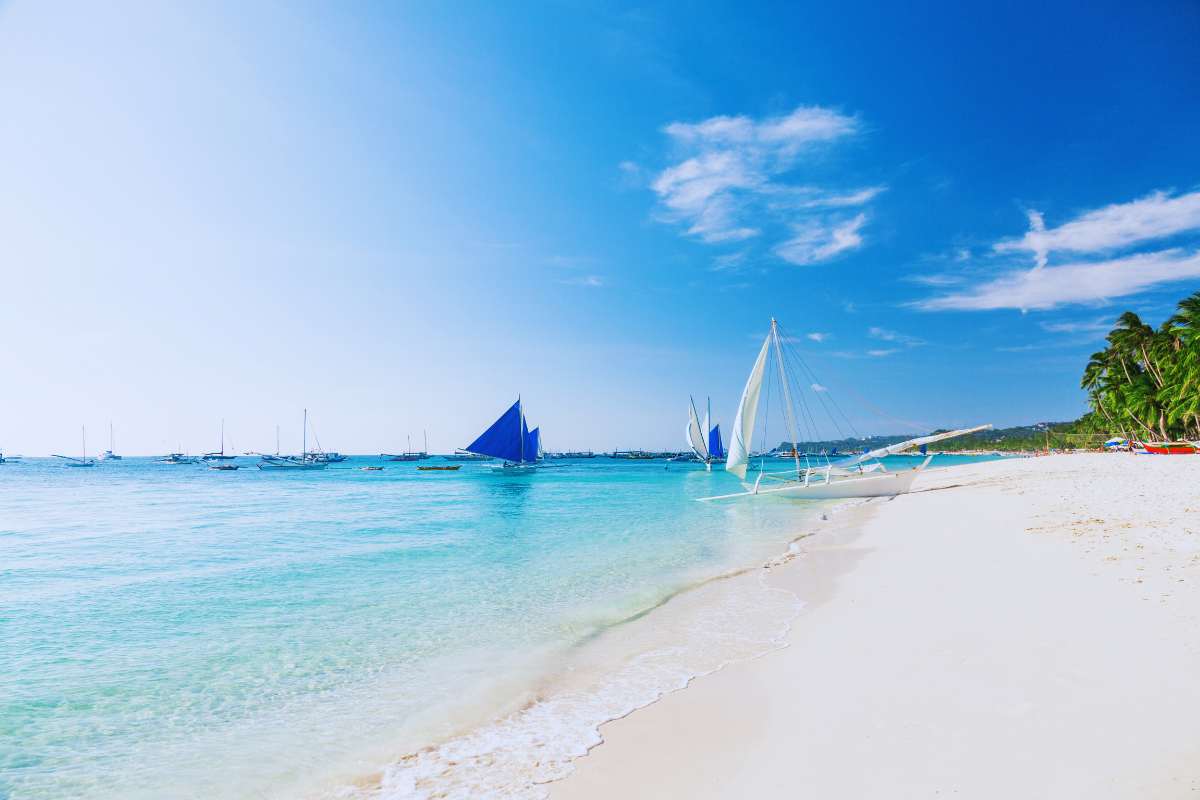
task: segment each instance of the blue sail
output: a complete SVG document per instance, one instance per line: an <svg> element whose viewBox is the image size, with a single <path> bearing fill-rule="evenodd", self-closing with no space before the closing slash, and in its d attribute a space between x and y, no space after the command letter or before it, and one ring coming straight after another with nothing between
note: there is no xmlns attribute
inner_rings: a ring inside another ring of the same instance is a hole
<svg viewBox="0 0 1200 800"><path fill-rule="evenodd" d="M708 448L710 456L715 459L722 459L726 457L721 437L719 424L712 428L709 434L709 439Z"/></svg>
<svg viewBox="0 0 1200 800"><path fill-rule="evenodd" d="M525 426L520 399L510 408L473 442L464 449L472 453L489 456L507 461L518 462L522 460Z"/></svg>
<svg viewBox="0 0 1200 800"><path fill-rule="evenodd" d="M525 439L524 456L525 461L536 461L538 457L539 451L540 439L539 428L534 428L528 432Z"/></svg>

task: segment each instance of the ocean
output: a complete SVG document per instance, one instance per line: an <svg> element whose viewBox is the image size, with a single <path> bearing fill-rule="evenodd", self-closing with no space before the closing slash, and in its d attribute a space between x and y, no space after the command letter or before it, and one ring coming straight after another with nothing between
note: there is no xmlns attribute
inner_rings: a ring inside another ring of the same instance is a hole
<svg viewBox="0 0 1200 800"><path fill-rule="evenodd" d="M236 473L132 459L73 470L45 458L0 465L0 798L343 798L544 796L545 784L597 741L596 727L731 661L777 648L800 606L795 597L766 587L752 568L784 552L829 505L776 498L700 504L695 499L740 489L734 477L698 465L601 459L556 462L532 475L507 477L470 462L456 472L419 472L412 463L387 463L381 472L357 467L379 462L364 456L319 472L263 472L246 457ZM939 455L934 467L977 459Z"/></svg>

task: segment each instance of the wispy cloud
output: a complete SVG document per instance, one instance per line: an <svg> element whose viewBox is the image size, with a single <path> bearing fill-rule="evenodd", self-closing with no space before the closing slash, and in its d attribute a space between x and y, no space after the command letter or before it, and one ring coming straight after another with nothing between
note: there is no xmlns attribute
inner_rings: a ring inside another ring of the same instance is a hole
<svg viewBox="0 0 1200 800"><path fill-rule="evenodd" d="M871 349L866 351L867 355L873 357L887 357L900 351L894 347L890 349Z"/></svg>
<svg viewBox="0 0 1200 800"><path fill-rule="evenodd" d="M855 135L861 127L855 118L827 108L805 105L783 116L754 119L746 115L714 117L697 123L673 122L663 129L685 158L664 170L650 183L661 204L663 221L683 225L686 234L712 245L750 240L782 225L792 228L792 237L774 248L775 254L794 264L823 262L863 244L861 229L867 218L863 213L848 217L844 209L864 206L886 188L879 186L842 190L784 183L782 177L796 169L815 148Z"/></svg>
<svg viewBox="0 0 1200 800"><path fill-rule="evenodd" d="M794 227L794 236L777 246L774 252L784 260L797 265L805 265L827 260L843 252L861 246L863 239L859 232L866 221L866 213L860 213L854 218L832 226L820 221L810 221Z"/></svg>
<svg viewBox="0 0 1200 800"><path fill-rule="evenodd" d="M924 345L925 341L917 337L887 329L879 327L869 327L868 334L871 338L887 342L891 342L908 347L914 347Z"/></svg>
<svg viewBox="0 0 1200 800"><path fill-rule="evenodd" d="M811 383L811 389L815 392L820 393L829 391L827 387L818 383Z"/></svg>
<svg viewBox="0 0 1200 800"><path fill-rule="evenodd" d="M917 308L928 311L945 310L985 310L996 309L1045 310L1069 304L1102 304L1117 298L1132 295L1162 283L1200 277L1200 252L1190 252L1176 248L1097 262L1084 262L1013 272L963 292L928 299L912 304Z"/></svg>
<svg viewBox="0 0 1200 800"><path fill-rule="evenodd" d="M1156 191L1143 198L1122 204L1114 204L1085 213L1073 220L1055 228L1046 229L1041 213L1029 211L1030 230L1020 239L1002 241L993 246L997 252L1024 251L1032 252L1041 264L1045 266L1045 254L1053 252L1094 253L1112 251L1143 242L1159 239L1200 228L1200 190L1173 197L1166 192Z"/></svg>
<svg viewBox="0 0 1200 800"><path fill-rule="evenodd" d="M1080 333L1091 334L1107 333L1114 327L1114 320L1108 317L1090 321L1042 322L1039 326L1048 333L1055 333L1076 334Z"/></svg>
<svg viewBox="0 0 1200 800"><path fill-rule="evenodd" d="M810 332L805 335L807 339L819 343L821 343L827 340L831 337L831 333L819 332Z"/></svg>
<svg viewBox="0 0 1200 800"><path fill-rule="evenodd" d="M1161 284L1200 277L1200 251L1179 247L1121 254L1115 251L1136 249L1154 240L1200 232L1200 190L1176 196L1160 190L1140 199L1088 211L1057 227L1048 227L1041 212L1028 210L1029 229L1022 238L1001 240L992 246L995 253L1030 253L1034 259L1032 269L1015 269L967 288L910 304L921 310L990 310L995 309L1044 310L1072 304L1098 305L1145 291ZM1065 254L1072 260L1054 264L1056 254Z"/></svg>
<svg viewBox="0 0 1200 800"><path fill-rule="evenodd" d="M596 275L585 275L562 280L561 283L568 285L590 288L596 288L604 286L605 282L602 276Z"/></svg>

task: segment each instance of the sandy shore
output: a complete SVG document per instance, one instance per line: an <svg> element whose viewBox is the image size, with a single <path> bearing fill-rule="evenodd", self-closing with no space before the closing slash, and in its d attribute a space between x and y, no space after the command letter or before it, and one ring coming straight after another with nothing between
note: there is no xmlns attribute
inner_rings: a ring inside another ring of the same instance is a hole
<svg viewBox="0 0 1200 800"><path fill-rule="evenodd" d="M605 741L576 762L573 774L549 787L552 798L864 797L1141 798L1200 797L1200 458L1115 455L1060 456L978 464L924 475L915 493L836 514L801 545L801 555L768 571L770 584L793 591L808 603L788 634L787 647L750 662L736 663L601 729Z"/></svg>

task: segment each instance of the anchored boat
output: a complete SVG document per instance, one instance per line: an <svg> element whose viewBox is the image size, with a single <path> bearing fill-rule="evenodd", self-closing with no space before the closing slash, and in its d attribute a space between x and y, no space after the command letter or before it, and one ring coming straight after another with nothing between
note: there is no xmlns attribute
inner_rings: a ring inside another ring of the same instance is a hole
<svg viewBox="0 0 1200 800"><path fill-rule="evenodd" d="M792 392L800 387L797 376L790 374L797 364L807 375L811 373L796 354L785 351L776 319L772 319L769 331L755 361L740 400L732 431L726 470L744 481L746 491L702 499L713 500L772 494L807 499L826 499L892 496L908 492L918 476L933 459L930 455L914 468L901 471L889 471L880 459L916 447L924 447L935 442L988 429L991 425L941 432L919 437L837 461L814 466L808 458L803 465ZM769 472L762 465L754 484L745 484L751 457L751 445L764 378L777 374L785 420L792 444L793 471ZM768 360L774 360L775 372L768 372Z"/></svg>

